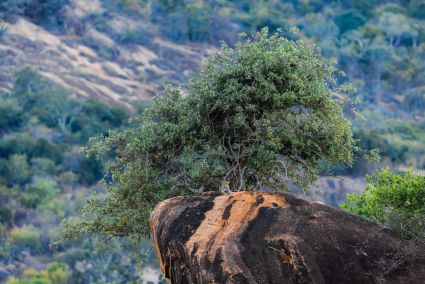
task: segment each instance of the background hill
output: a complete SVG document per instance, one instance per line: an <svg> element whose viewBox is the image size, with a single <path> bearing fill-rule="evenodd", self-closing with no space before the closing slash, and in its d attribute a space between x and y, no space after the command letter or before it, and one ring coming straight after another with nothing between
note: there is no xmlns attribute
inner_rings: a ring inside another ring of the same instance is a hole
<svg viewBox="0 0 425 284"><path fill-rule="evenodd" d="M143 22L139 19L133 19L113 10L103 7L99 1L78 1L62 2L50 17L58 17L56 25L43 23L44 14L24 17L32 8L31 4L22 4L15 16L7 15L15 19L10 23L3 23L4 34L0 43L1 61L0 89L11 90L15 73L27 65L50 80L65 87L78 96L91 98L114 104L118 103L130 108L132 102L136 100L148 100L160 91L165 83L183 84L188 74L196 68L208 49L202 45L177 44L161 37L159 31L150 35L142 34L141 26ZM7 0L2 6L10 10ZM33 6L51 5L34 3Z"/></svg>
<svg viewBox="0 0 425 284"><path fill-rule="evenodd" d="M62 217L73 215L80 210L86 196L94 190L102 193L102 186L96 183L102 176L103 161L83 157L78 150L92 136L107 134L108 129L131 126L127 118L135 118L155 95L161 95L165 84L183 85L207 55L215 51L221 39L233 45L241 32L252 33L267 25L272 32L278 29L288 38L318 45L325 57L334 58L346 75L339 78L339 83L351 82L357 89L347 107L360 147L367 149L379 148L382 160L377 164L369 164L359 152L352 168L325 166L318 186L308 196L336 206L344 199L346 191L360 191L363 187L363 176L377 167L388 166L402 171L411 166L417 171L425 171L425 0L385 1L262 0L255 1L195 0L1 0L0 6L0 283L13 276L30 279L39 278L51 283L102 283L106 282L127 283L140 278L143 270L145 277L154 277L145 269L156 265L148 243L142 243L139 250L143 256L133 256L127 251L112 247L98 255L91 255L96 241L89 238L65 245L54 251L48 248L48 243L57 235L56 229ZM146 259L141 266L139 259Z"/></svg>

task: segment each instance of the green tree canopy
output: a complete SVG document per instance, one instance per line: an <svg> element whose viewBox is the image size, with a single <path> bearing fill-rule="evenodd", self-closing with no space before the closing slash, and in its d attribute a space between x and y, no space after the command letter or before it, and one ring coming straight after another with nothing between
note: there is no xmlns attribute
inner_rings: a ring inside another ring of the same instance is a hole
<svg viewBox="0 0 425 284"><path fill-rule="evenodd" d="M341 204L343 208L352 213L365 217L395 230L402 235L425 243L425 176L412 174L412 169L405 173L398 174L385 169L379 172L376 172L372 175L367 177L369 183L362 194L348 194L346 203Z"/></svg>
<svg viewBox="0 0 425 284"><path fill-rule="evenodd" d="M209 58L199 74L187 86L188 94L176 89L169 89L169 96L156 99L154 105L144 113L139 127L109 133L106 137L92 139L92 146L86 149L86 153L100 155L114 150L116 159L109 166L105 181L108 192L105 200L94 195L89 200L81 218L72 218L65 221L65 239L72 238L81 233L101 233L107 237L122 236L138 237L149 234L148 216L154 205L162 199L178 195L217 190L226 182L232 191L257 190L265 187L282 188L287 180L304 187L315 180L321 162L351 162L354 146L350 122L343 116L341 97L342 88L336 88L334 63L321 58L319 50L299 42L290 41L276 34L269 37L267 28L245 39L232 48L224 44L219 52Z"/></svg>

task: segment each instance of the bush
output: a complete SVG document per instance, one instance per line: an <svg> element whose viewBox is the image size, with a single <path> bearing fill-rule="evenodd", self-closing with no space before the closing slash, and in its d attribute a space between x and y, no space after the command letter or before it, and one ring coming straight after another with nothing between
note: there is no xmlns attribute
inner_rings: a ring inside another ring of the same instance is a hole
<svg viewBox="0 0 425 284"><path fill-rule="evenodd" d="M152 14L154 21L161 22L160 26L164 35L174 41L180 42L185 41L208 42L214 42L226 29L217 29L215 26L225 22L225 19L220 17L210 6L209 9L196 7L196 5L186 5L185 8L178 9L168 14L164 17L164 13L159 13L159 15ZM231 26L226 26L227 29L231 29ZM174 25L168 25L171 21Z"/></svg>
<svg viewBox="0 0 425 284"><path fill-rule="evenodd" d="M28 153L29 156L34 157L38 157L48 159L53 161L56 163L60 163L62 160L62 151L63 151L59 145L50 142L46 139L45 138L41 138L36 140L34 147L32 150L32 152Z"/></svg>
<svg viewBox="0 0 425 284"><path fill-rule="evenodd" d="M423 87L416 88L408 92L403 103L403 105L406 110L415 114L423 114L425 110L425 86Z"/></svg>
<svg viewBox="0 0 425 284"><path fill-rule="evenodd" d="M9 224L12 219L13 216L12 211L10 208L2 205L0 205L0 224L5 224L3 225Z"/></svg>
<svg viewBox="0 0 425 284"><path fill-rule="evenodd" d="M413 17L420 19L425 19L425 0L410 0L408 6L408 13Z"/></svg>
<svg viewBox="0 0 425 284"><path fill-rule="evenodd" d="M11 231L9 237L10 243L15 246L19 250L28 249L32 253L39 253L41 249L41 234L38 229L31 226L25 226L21 227L14 227Z"/></svg>
<svg viewBox="0 0 425 284"><path fill-rule="evenodd" d="M124 44L129 44L144 45L148 43L152 36L148 33L147 29L141 27L141 28L136 29L132 30L128 30L118 37L118 42Z"/></svg>
<svg viewBox="0 0 425 284"><path fill-rule="evenodd" d="M16 154L9 157L7 168L7 172L9 184L14 185L22 185L28 182L31 178L32 173L31 168L28 163L27 160L27 156L25 155L16 155Z"/></svg>
<svg viewBox="0 0 425 284"><path fill-rule="evenodd" d="M98 101L92 100L87 100L82 107L80 115L71 123L71 129L73 133L78 133L79 143L86 143L90 137L95 135L104 134L106 135L109 129L114 129L126 124L129 116L125 109L117 106L113 107L110 107Z"/></svg>
<svg viewBox="0 0 425 284"><path fill-rule="evenodd" d="M340 14L335 17L335 22L338 26L339 28L340 34L342 34L348 31L357 29L363 25L366 21L366 18L357 11L358 10L347 10Z"/></svg>
<svg viewBox="0 0 425 284"><path fill-rule="evenodd" d="M15 153L15 156L22 156L22 154L28 154L33 152L35 143L34 138L27 133L17 133L3 136L0 140L0 157L8 158Z"/></svg>
<svg viewBox="0 0 425 284"><path fill-rule="evenodd" d="M34 173L34 174L38 176L53 176L55 175L57 170L55 166L55 164L52 160L45 158L34 158L30 160Z"/></svg>
<svg viewBox="0 0 425 284"><path fill-rule="evenodd" d="M52 282L51 282L43 276L37 276L31 279L17 279L13 277L9 280L8 280L7 284L52 284Z"/></svg>
<svg viewBox="0 0 425 284"><path fill-rule="evenodd" d="M19 126L20 122L19 116L21 115L22 109L17 100L9 95L2 95L0 92L0 129L6 129L15 127ZM1 39L1 34L0 37Z"/></svg>
<svg viewBox="0 0 425 284"><path fill-rule="evenodd" d="M17 279L13 278L6 283L11 284L65 284L69 283L70 274L66 265L62 263L52 262L49 266L47 270L42 271L38 271L32 268L24 270L24 279Z"/></svg>
<svg viewBox="0 0 425 284"><path fill-rule="evenodd" d="M38 24L50 27L56 27L61 25L60 12L61 8L69 2L69 0L3 0L0 6L0 12L4 12L5 16L8 20L13 20L17 16L24 16L29 18Z"/></svg>
<svg viewBox="0 0 425 284"><path fill-rule="evenodd" d="M27 184L22 191L20 191L17 197L20 201L23 207L28 208L36 208L40 205L50 200L54 196L57 191L55 185L52 181L45 179L40 179L37 183L33 184Z"/></svg>
<svg viewBox="0 0 425 284"><path fill-rule="evenodd" d="M49 278L52 283L53 284L64 284L68 283L68 279L70 278L70 274L68 270L68 268L65 264L56 262L52 262L49 266L47 270L48 280Z"/></svg>
<svg viewBox="0 0 425 284"><path fill-rule="evenodd" d="M371 176L367 176L369 183L362 194L353 193L347 195L347 201L341 205L343 208L350 212L367 218L383 225L390 227L403 236L419 240L425 241L425 176L412 174L412 170L402 174L394 173L386 169L380 172L376 172Z"/></svg>

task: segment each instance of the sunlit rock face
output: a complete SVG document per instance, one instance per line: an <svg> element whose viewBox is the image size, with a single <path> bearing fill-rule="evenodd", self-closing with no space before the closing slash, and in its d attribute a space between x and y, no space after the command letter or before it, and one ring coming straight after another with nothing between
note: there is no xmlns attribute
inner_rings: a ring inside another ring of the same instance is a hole
<svg viewBox="0 0 425 284"><path fill-rule="evenodd" d="M160 262L162 271L171 283L380 283L425 283L425 260L421 254L424 250L405 240L399 239L392 233L375 224L337 209L314 202L309 202L296 198L289 194L277 195L261 192L240 192L227 195L211 193L168 199L158 204L151 215L151 223L156 252Z"/></svg>

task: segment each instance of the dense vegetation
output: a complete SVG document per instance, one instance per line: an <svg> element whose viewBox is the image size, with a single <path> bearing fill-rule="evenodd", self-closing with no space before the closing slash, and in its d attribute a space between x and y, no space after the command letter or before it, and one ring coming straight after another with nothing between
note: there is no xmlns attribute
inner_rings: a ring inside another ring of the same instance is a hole
<svg viewBox="0 0 425 284"><path fill-rule="evenodd" d="M350 212L367 218L393 229L401 235L419 242L425 243L425 176L421 175L413 174L411 169L407 173L398 174L385 169L380 172L376 172L368 178L369 183L363 193L359 194L354 193L347 196L347 201L341 206Z"/></svg>
<svg viewBox="0 0 425 284"><path fill-rule="evenodd" d="M425 0L373 0L369 1L279 0L207 0L100 0L105 12L91 14L76 22L66 17L65 8L72 2L67 0L3 0L0 5L0 25L0 40L8 31L8 25L22 16L56 34L76 34L81 43L95 50L102 58L113 61L119 59L119 51L84 35L84 26L89 25L110 36L114 43L130 49L140 45L154 51L158 48L151 38L160 37L178 44L219 45L219 40L223 40L233 47L240 32L254 33L267 25L272 32L281 28L284 36L289 39L317 45L324 58L335 58L339 69L344 71L347 76L338 76L337 83L342 84L349 80L357 89L356 116L352 116L353 136L361 149L380 149L381 164L371 165L361 151L354 154L352 168L341 165L320 169L320 173L360 177L376 168L386 166L403 170L410 166L420 170L425 168ZM103 197L104 189L96 183L103 176L105 160L113 156L110 152L99 162L80 154L79 149L91 136L108 135L108 129L128 128L127 115L121 108L109 107L96 101L75 99L69 92L43 78L29 68L18 74L12 91L0 94L0 264L10 264L31 256L48 264L37 272L16 270L14 274L43 283L62 283L55 275L60 274L71 282L89 283L110 282L126 283L136 278L135 265L125 265L135 259L112 248L103 255L92 256L95 240L84 237L59 247L58 251L50 251L47 244L59 234L54 228L63 217L73 216L82 209L86 196L95 190ZM387 225L391 222L382 215L382 207L389 208L388 200L378 194L384 177L407 188L416 188L417 177L384 173L371 178L369 188L362 198L350 196L352 212L365 206L370 209L364 216ZM180 91L172 91L175 97L158 101L157 105L144 120L169 110L176 100L183 105L189 101L176 95ZM123 146L133 133L140 135L136 129L130 129L123 132L119 131L97 146ZM190 171L188 182L191 188L198 189L211 165L198 160L199 171ZM117 230L110 232L112 236L129 229L130 221L118 214L107 223ZM132 19L140 24L119 32L112 28L112 19L117 16ZM145 218L150 206L169 193L162 190L144 202L149 205L138 217ZM213 85L210 92L227 91L240 85L226 84ZM164 64L173 65L178 58L163 58ZM232 189L238 188L237 174L233 172ZM223 181L219 176L209 185L215 188ZM123 155L121 163L137 161ZM354 106L349 102L344 110L347 115ZM161 149L169 155L173 147ZM368 198L381 201L372 204L367 202ZM114 181L111 176L107 176L106 184ZM211 154L218 149L202 149ZM175 117L170 115L169 119L181 118L184 112ZM145 197L150 188L137 197ZM130 144L130 150L136 151L135 144ZM199 114L203 110L190 107ZM226 170L217 168L220 175ZM74 228L78 233L84 227ZM188 192L186 188L180 188L181 192ZM89 272L83 268L93 266ZM318 163L313 154L313 164ZM119 170L117 176L125 177ZM385 185L393 190L400 189ZM265 154L265 161L271 157Z"/></svg>
<svg viewBox="0 0 425 284"><path fill-rule="evenodd" d="M62 218L77 214L81 210L88 193L96 188L101 194L102 190L97 184L99 179L103 177L103 163L85 157L79 153L80 147L86 143L89 137L128 125L128 112L120 107L111 107L93 100L74 99L68 91L44 78L30 69L26 69L17 74L13 90L9 93L0 94L0 266L12 267L16 276L22 272L25 280L11 280L10 283L90 283L103 281L127 282L138 278L137 273L138 265L129 253L112 248L103 254L94 256L95 240L91 238L82 238L59 248L55 251L49 250L49 242L58 236L58 227ZM28 262L28 257L33 257L32 262L47 263L45 271L37 272L30 268L21 271L20 267L15 265L17 260Z"/></svg>
<svg viewBox="0 0 425 284"><path fill-rule="evenodd" d="M194 1L190 0L160 1L136 0L108 0L105 4L140 18L159 27L163 35L176 42L205 42L217 44L219 39L233 44L239 32L252 33L267 25L271 31L282 28L284 35L290 39L299 39L316 44L320 48L323 55L337 59L338 67L345 72L358 91L359 103L356 107L369 122L356 122L354 127L369 129L355 131L355 138L364 139L367 144L381 148L382 165L394 166L402 164L424 169L425 165L424 133L425 127L423 98L425 82L425 35L424 14L425 0L367 1L223 1ZM359 154L352 169L333 172L338 174L363 175L369 166ZM139 33L147 33L145 28ZM173 25L165 24L172 21Z"/></svg>
<svg viewBox="0 0 425 284"><path fill-rule="evenodd" d="M238 43L234 49L224 45L219 52L211 56L202 69L199 75L187 85L189 93L185 96L178 90L170 90L170 96L157 99L152 107L147 110L139 127L112 132L106 137L94 140L87 152L100 155L112 151L116 152L117 159L108 165L107 189L110 194L106 199L94 197L88 201L83 218L71 218L65 222L66 234L65 239L72 238L81 233L101 234L106 238L126 236L136 239L150 234L148 219L151 209L163 199L177 195L215 190L227 185L230 191L257 190L265 187L282 188L287 180L304 187L316 179L320 164L325 161L350 163L354 148L350 122L343 116L342 102L333 97L335 69L332 63L322 59L316 50L303 44L290 41L276 34L270 37L267 29L263 29L252 37Z"/></svg>
<svg viewBox="0 0 425 284"><path fill-rule="evenodd" d="M136 45L143 45L153 50L157 48L150 39L158 35L179 43L205 43L218 45L220 39L232 44L236 42L238 33L243 32L252 33L267 25L272 32L282 27L284 36L290 39L300 39L318 46L324 56L336 58L340 69L348 75L345 80L350 80L358 90L359 103L356 108L370 121L367 123L359 121L354 124L355 128L368 129L356 131L355 137L359 139L365 138L368 144L381 146L382 165L393 167L404 165L424 169L425 165L424 135L425 123L424 113L425 77L425 0L324 1L316 0L302 1L294 0L290 1L274 0L265 1L179 0L100 0L101 4L107 9L105 13L86 16L81 25L88 24L109 35L116 43L129 46ZM6 0L0 6L0 18L11 20L17 16L24 16L52 30L59 32L69 27L63 14L63 9L69 2L65 0ZM114 13L139 21L140 25L118 33L112 29L107 20ZM82 41L97 51L103 57L114 61L118 57L117 51L83 36ZM357 157L353 169L334 171L334 173L362 176L369 167L363 158Z"/></svg>
<svg viewBox="0 0 425 284"><path fill-rule="evenodd" d="M61 13L60 12L64 5L68 4L70 0L47 0L49 1L41 0L4 0L0 5L0 12L3 12L3 18L13 22L17 17L22 16L28 17L35 23L50 27L56 27L62 25L61 19L60 17Z"/></svg>

